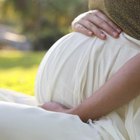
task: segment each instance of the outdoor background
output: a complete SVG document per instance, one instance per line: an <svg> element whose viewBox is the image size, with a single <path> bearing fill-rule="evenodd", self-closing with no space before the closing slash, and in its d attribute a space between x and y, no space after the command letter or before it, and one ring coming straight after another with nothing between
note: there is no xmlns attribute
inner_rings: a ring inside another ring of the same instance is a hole
<svg viewBox="0 0 140 140"><path fill-rule="evenodd" d="M88 4L86 0L0 0L0 88L4 88L20 92L31 95L34 95L34 83L38 67L40 62L44 55L54 42L61 37L71 31L71 23L74 18L79 14L88 10Z"/></svg>

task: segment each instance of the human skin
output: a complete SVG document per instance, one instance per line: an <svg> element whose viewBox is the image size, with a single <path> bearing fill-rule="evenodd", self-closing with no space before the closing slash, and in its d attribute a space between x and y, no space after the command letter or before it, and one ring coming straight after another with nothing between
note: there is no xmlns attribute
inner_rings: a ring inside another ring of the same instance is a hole
<svg viewBox="0 0 140 140"><path fill-rule="evenodd" d="M61 112L78 115L85 123L88 119L97 119L107 114L132 100L133 99L140 94L140 54L138 54L138 55L129 60L117 73L100 88L88 98L83 101L82 103L75 107L70 109L64 106L59 103L53 102L48 102L40 106L44 109L52 111ZM83 33L90 36L95 35L102 39L107 39L105 33L106 32L112 36L113 36L114 32L117 34L113 37L117 38L118 37L121 31L121 29L107 18L107 17L97 10L88 12L82 14L75 19L72 24L72 26L75 31ZM102 32L105 36L101 36ZM91 32L91 34L88 33ZM94 17L93 19L91 18ZM98 24L101 23L103 24Z"/></svg>
<svg viewBox="0 0 140 140"><path fill-rule="evenodd" d="M89 36L93 36L94 35L103 40L107 39L106 33L107 33L113 37L116 38L118 38L120 33L121 33L121 29L114 23L105 15L100 11L98 10L92 10L81 14L74 19L72 23L72 29L75 31L80 32L84 34Z"/></svg>
<svg viewBox="0 0 140 140"><path fill-rule="evenodd" d="M58 103L49 102L42 105L41 107L47 110L53 111L60 112L77 115L81 118L81 120L85 122L89 119L93 119L91 120L97 119L105 115L127 103L131 100L133 99L140 94L140 53L139 53L131 59L123 66L118 71L114 76L110 79L98 90L89 97L82 102L82 103L75 107L70 109Z"/></svg>

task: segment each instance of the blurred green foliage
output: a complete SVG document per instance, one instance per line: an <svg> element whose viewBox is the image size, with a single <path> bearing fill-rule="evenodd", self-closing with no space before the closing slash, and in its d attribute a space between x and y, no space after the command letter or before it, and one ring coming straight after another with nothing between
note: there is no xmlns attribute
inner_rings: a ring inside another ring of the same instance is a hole
<svg viewBox="0 0 140 140"><path fill-rule="evenodd" d="M59 38L70 31L70 26L73 19L79 14L87 10L87 1L83 0L1 0L0 3L0 23L9 25L15 28L18 32L23 34L27 36L29 39L34 45L34 50L40 50L47 49Z"/></svg>

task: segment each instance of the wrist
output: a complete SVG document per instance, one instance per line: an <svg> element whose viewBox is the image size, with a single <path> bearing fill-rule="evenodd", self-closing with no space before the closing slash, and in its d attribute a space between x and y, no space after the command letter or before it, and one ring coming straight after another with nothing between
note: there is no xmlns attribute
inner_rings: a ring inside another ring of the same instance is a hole
<svg viewBox="0 0 140 140"><path fill-rule="evenodd" d="M79 117L83 122L87 122L89 120L83 116L85 115L83 114L81 114L78 109L76 106L75 108L71 108L67 110L66 109L64 113L75 115L79 116Z"/></svg>

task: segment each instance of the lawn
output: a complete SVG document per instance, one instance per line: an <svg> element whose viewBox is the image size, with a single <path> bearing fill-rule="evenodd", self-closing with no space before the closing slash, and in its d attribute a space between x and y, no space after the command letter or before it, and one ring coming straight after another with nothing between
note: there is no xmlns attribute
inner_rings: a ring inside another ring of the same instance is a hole
<svg viewBox="0 0 140 140"><path fill-rule="evenodd" d="M0 51L0 88L5 88L13 90L20 92L22 92L29 95L34 95L34 87L36 75L38 68L39 65L45 53L46 52L30 52L12 51Z"/></svg>

